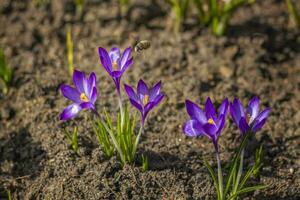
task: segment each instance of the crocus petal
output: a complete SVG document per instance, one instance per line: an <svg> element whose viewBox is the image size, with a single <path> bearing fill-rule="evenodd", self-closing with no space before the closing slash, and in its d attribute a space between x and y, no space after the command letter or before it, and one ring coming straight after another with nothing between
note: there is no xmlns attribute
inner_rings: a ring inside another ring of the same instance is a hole
<svg viewBox="0 0 300 200"><path fill-rule="evenodd" d="M93 106L95 105L90 102L84 102L80 104L81 109L94 109L95 107Z"/></svg>
<svg viewBox="0 0 300 200"><path fill-rule="evenodd" d="M239 122L241 118L241 117L245 117L245 115L243 107L240 101L239 101L236 97L232 103L230 103L230 112L233 119L237 126L239 126Z"/></svg>
<svg viewBox="0 0 300 200"><path fill-rule="evenodd" d="M265 119L264 119L256 124L252 127L252 132L254 133L261 129L264 125L267 119L266 117Z"/></svg>
<svg viewBox="0 0 300 200"><path fill-rule="evenodd" d="M223 116L227 116L228 108L228 103L229 105L228 100L228 98L226 98L222 103L219 108L218 111L218 117L220 120L220 116L225 115Z"/></svg>
<svg viewBox="0 0 300 200"><path fill-rule="evenodd" d="M132 49L130 48L132 47L129 47L125 49L120 59L120 66L122 70L128 60L130 59Z"/></svg>
<svg viewBox="0 0 300 200"><path fill-rule="evenodd" d="M150 111L151 110L157 105L159 104L164 97L165 95L163 94L161 94L157 96L156 99L155 98L153 102L150 102L147 104L146 105L144 108L144 112L143 116L144 114L143 118L145 119L147 115Z"/></svg>
<svg viewBox="0 0 300 200"><path fill-rule="evenodd" d="M60 120L68 120L73 118L80 112L81 108L78 104L72 104L68 106L67 106L60 115Z"/></svg>
<svg viewBox="0 0 300 200"><path fill-rule="evenodd" d="M113 71L111 74L112 77L115 78L120 78L122 76L122 72L120 71Z"/></svg>
<svg viewBox="0 0 300 200"><path fill-rule="evenodd" d="M108 53L107 52L104 48L100 47L98 49L100 60L103 66L108 73L109 73L110 75L113 70L111 60Z"/></svg>
<svg viewBox="0 0 300 200"><path fill-rule="evenodd" d="M149 97L149 101L153 101L160 92L161 85L161 81L159 81L159 82L155 84L150 92Z"/></svg>
<svg viewBox="0 0 300 200"><path fill-rule="evenodd" d="M212 139L212 140L216 140L217 138L217 133L216 135L217 131L217 127L213 124L212 124L207 123L202 126L202 127L206 135Z"/></svg>
<svg viewBox="0 0 300 200"><path fill-rule="evenodd" d="M144 107L144 111L149 111L156 105L155 102L151 102L147 103Z"/></svg>
<svg viewBox="0 0 300 200"><path fill-rule="evenodd" d="M248 105L247 112L248 113L250 114L250 119L249 124L251 124L255 119L258 116L259 112L259 105L260 101L258 97L256 96L254 97L250 100Z"/></svg>
<svg viewBox="0 0 300 200"><path fill-rule="evenodd" d="M248 124L247 123L246 118L242 117L241 117L238 126L239 124L239 128L243 134L251 130L250 129L250 128Z"/></svg>
<svg viewBox="0 0 300 200"><path fill-rule="evenodd" d="M184 124L183 129L183 131L186 136L190 137L194 137L201 136L203 134L203 130L201 124L196 120L189 120Z"/></svg>
<svg viewBox="0 0 300 200"><path fill-rule="evenodd" d="M89 94L87 93L85 92L88 91L88 85L87 80L85 76L85 73L83 72L77 71L79 70L74 70L73 77L73 81L75 86L80 93L84 93Z"/></svg>
<svg viewBox="0 0 300 200"><path fill-rule="evenodd" d="M98 88L94 87L91 94L90 101L93 105L96 101L97 97L97 89Z"/></svg>
<svg viewBox="0 0 300 200"><path fill-rule="evenodd" d="M262 121L267 119L270 111L270 108L267 108L264 110L258 115L253 124L253 128L256 126Z"/></svg>
<svg viewBox="0 0 300 200"><path fill-rule="evenodd" d="M165 95L162 93L157 96L156 97L153 101L155 105L155 106L159 104L164 97Z"/></svg>
<svg viewBox="0 0 300 200"><path fill-rule="evenodd" d="M205 112L207 119L212 118L215 122L216 120L216 114L214 106L209 96L206 101L205 108Z"/></svg>
<svg viewBox="0 0 300 200"><path fill-rule="evenodd" d="M120 49L116 47L114 47L110 50L109 55L109 56L112 62L117 62L117 61L120 57Z"/></svg>
<svg viewBox="0 0 300 200"><path fill-rule="evenodd" d="M156 104L154 102L150 102L144 107L143 112L143 122L148 114Z"/></svg>
<svg viewBox="0 0 300 200"><path fill-rule="evenodd" d="M84 92L89 95L89 98L90 100L93 93L93 90L96 86L96 74L93 72L92 72L89 77L88 82L88 91Z"/></svg>
<svg viewBox="0 0 300 200"><path fill-rule="evenodd" d="M267 108L261 112L257 117L256 120L261 121L262 121L262 120L267 118L269 114L271 109L269 108Z"/></svg>
<svg viewBox="0 0 300 200"><path fill-rule="evenodd" d="M128 97L130 98L128 99L132 99L136 101L137 103L139 101L138 97L135 93L134 89L130 86L126 84L124 84L125 92L126 92Z"/></svg>
<svg viewBox="0 0 300 200"><path fill-rule="evenodd" d="M218 128L216 132L218 138L225 124L226 119L226 115L220 115L218 120L219 120L218 124Z"/></svg>
<svg viewBox="0 0 300 200"><path fill-rule="evenodd" d="M132 56L128 61L127 59L127 62L122 66L121 71L124 72L131 64L132 66L133 60Z"/></svg>
<svg viewBox="0 0 300 200"><path fill-rule="evenodd" d="M79 103L81 102L80 97L80 93L74 88L67 85L62 84L60 88L63 95L65 97L69 99L75 103Z"/></svg>
<svg viewBox="0 0 300 200"><path fill-rule="evenodd" d="M141 95L143 96L147 94L149 94L149 91L147 86L143 80L141 78L138 83L137 89L137 93L139 94L143 94Z"/></svg>
<svg viewBox="0 0 300 200"><path fill-rule="evenodd" d="M130 98L129 101L130 99L131 104L135 107L143 114L143 109L142 105L137 102L139 101L135 101L135 100Z"/></svg>
<svg viewBox="0 0 300 200"><path fill-rule="evenodd" d="M207 119L204 113L198 105L189 100L186 100L186 108L187 112L192 119L197 119L201 124L205 124L207 121Z"/></svg>

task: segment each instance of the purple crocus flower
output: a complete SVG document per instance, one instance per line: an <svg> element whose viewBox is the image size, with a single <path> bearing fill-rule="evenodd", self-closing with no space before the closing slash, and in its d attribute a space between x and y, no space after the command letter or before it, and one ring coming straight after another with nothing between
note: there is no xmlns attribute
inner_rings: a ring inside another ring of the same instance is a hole
<svg viewBox="0 0 300 200"><path fill-rule="evenodd" d="M231 115L235 123L239 128L243 135L244 134L248 132L252 132L254 133L261 129L265 123L268 117L271 108L267 108L263 110L263 111L259 113L259 105L260 101L258 97L254 96L249 102L247 110L245 110L239 99L235 98L231 104L230 102L230 109Z"/></svg>
<svg viewBox="0 0 300 200"><path fill-rule="evenodd" d="M122 75L129 66L133 63L133 59L131 55L132 50L131 47L126 48L122 54L120 53L120 49L116 47L112 48L108 53L104 48L100 47L98 49L100 60L103 66L108 73L113 79L118 93L120 96L120 82Z"/></svg>
<svg viewBox="0 0 300 200"><path fill-rule="evenodd" d="M209 96L206 101L205 107L203 111L197 104L196 104L189 100L186 100L186 109L191 119L185 123L183 127L183 131L186 136L192 137L196 137L200 136L205 135L211 139L214 144L217 151L219 150L217 145L220 134L224 126L228 110L228 99L226 98L222 103L219 108L217 114L212 102Z"/></svg>
<svg viewBox="0 0 300 200"><path fill-rule="evenodd" d="M84 73L76 70L74 70L73 77L73 82L75 86L75 88L72 87L68 85L63 84L60 88L63 95L63 96L72 101L74 103L66 107L60 115L60 120L68 120L73 118L83 109L90 109L94 111L95 109L94 104L97 98L96 80L96 76L94 72L91 73L88 79L86 77Z"/></svg>
<svg viewBox="0 0 300 200"><path fill-rule="evenodd" d="M142 117L142 124L144 124L145 119L150 110L152 109L161 102L165 95L160 91L161 87L161 81L160 81L154 85L152 89L149 89L143 80L139 80L137 87L137 93L135 93L134 89L128 85L124 84L125 90L127 94L132 105L138 109L141 113Z"/></svg>

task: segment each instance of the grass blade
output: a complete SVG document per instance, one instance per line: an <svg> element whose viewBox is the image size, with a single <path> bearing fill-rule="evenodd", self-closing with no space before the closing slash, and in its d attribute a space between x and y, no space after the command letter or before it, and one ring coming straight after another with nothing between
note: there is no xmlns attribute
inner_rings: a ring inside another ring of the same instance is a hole
<svg viewBox="0 0 300 200"><path fill-rule="evenodd" d="M248 187L238 191L237 193L229 197L228 200L234 199L235 198L242 194L255 191L256 190L258 190L263 189L268 187L268 185L258 185L254 186Z"/></svg>
<svg viewBox="0 0 300 200"><path fill-rule="evenodd" d="M210 173L214 183L215 187L217 191L218 199L220 199L221 193L220 195L219 184L217 178L212 168L207 161L204 160L204 164Z"/></svg>

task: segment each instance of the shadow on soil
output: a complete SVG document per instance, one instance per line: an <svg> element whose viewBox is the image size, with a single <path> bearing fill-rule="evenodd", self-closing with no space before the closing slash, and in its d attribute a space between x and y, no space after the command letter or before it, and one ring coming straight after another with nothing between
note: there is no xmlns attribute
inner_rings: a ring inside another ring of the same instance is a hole
<svg viewBox="0 0 300 200"><path fill-rule="evenodd" d="M4 137L0 138L0 177L3 182L5 186L0 186L0 198L3 194L6 198L6 193L7 187L13 188L14 183L11 182L11 180L15 181L20 180L24 178L32 178L37 177L41 169L40 162L46 158L46 152L42 148L38 142L34 142L27 128L22 128L17 131L10 134ZM5 179L10 180L8 183Z"/></svg>
<svg viewBox="0 0 300 200"><path fill-rule="evenodd" d="M281 27L283 28L276 28L272 25L267 23L262 23L259 16L253 17L249 20L241 24L235 25L230 26L228 32L226 36L230 38L243 37L248 37L252 38L259 37L263 37L264 39L262 46L265 50L265 54L260 57L258 61L268 64L278 64L283 63L293 58L295 54L300 53L300 32L295 28Z"/></svg>

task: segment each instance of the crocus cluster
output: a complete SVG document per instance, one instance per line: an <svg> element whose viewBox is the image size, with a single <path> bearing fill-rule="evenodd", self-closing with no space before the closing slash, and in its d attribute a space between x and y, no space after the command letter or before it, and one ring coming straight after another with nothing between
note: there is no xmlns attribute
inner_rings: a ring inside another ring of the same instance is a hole
<svg viewBox="0 0 300 200"><path fill-rule="evenodd" d="M143 131L144 124L147 116L150 111L161 102L165 95L161 91L161 82L156 83L152 88L149 88L145 82L141 79L138 83L136 93L131 86L124 84L125 90L130 102L141 114L141 123L140 130L134 142L128 141L128 138L134 138L133 133L128 130L128 128L131 124L130 119L124 111L121 95L121 78L124 73L133 63L133 58L131 55L132 51L131 47L126 48L122 54L120 49L116 47L112 48L108 53L104 48L99 47L98 51L101 64L113 80L115 85L119 100L121 125L115 129L105 123L104 118L109 116L103 117L97 110L95 105L97 98L97 92L96 75L93 71L87 78L84 72L82 72L74 69L73 78L74 87L64 84L60 87L62 95L73 102L73 103L66 107L60 115L60 120L68 120L72 119L82 110L91 110L98 118L97 124L99 125L99 120L101 121L100 125L102 126L96 130L100 130L101 134L110 134L112 142L123 160L121 161L126 163L126 158L132 162L140 136ZM121 141L124 134L130 134L125 141ZM117 129L119 131L118 134L111 133ZM101 138L107 138L107 136L101 135L97 135ZM127 154L122 151L127 151L129 149L132 151ZM116 139L114 135L119 135L121 138ZM111 144L106 141L106 146ZM128 145L135 145L129 148ZM122 150L123 146L127 147L123 150ZM128 144L123 144L124 142L128 142ZM101 128L104 127L105 131ZM133 128L129 130L135 130Z"/></svg>
<svg viewBox="0 0 300 200"><path fill-rule="evenodd" d="M270 108L267 108L261 112L259 112L259 98L255 96L250 101L246 110L240 102L236 97L229 105L227 98L223 101L219 108L217 113L210 98L208 97L205 104L204 111L196 104L189 100L186 100L186 108L188 115L189 113L190 119L183 125L183 131L186 136L192 137L196 137L204 135L210 138L214 144L215 147L217 147L217 143L221 132L225 124L226 118L227 116L228 106L230 107L230 111L232 118L237 126L238 126L242 134L249 133L255 133L262 128L266 121L270 112Z"/></svg>
<svg viewBox="0 0 300 200"><path fill-rule="evenodd" d="M204 135L211 139L212 143L214 144L218 167L218 182L216 179L211 167L208 163L205 163L214 180L219 200L226 199L229 194L229 199L230 199L246 191L253 191L256 189L261 189L265 187L261 185L255 186L242 190L245 182L253 172L261 167L260 163L256 162L242 182L240 180L242 175L244 151L248 136L254 134L263 127L268 117L271 108L267 108L260 112L259 98L255 96L250 101L246 110L238 98L234 98L233 102L229 103L227 98L220 104L217 113L210 98L208 97L203 110L196 104L189 100L186 100L186 109L190 119L183 125L183 131L186 136L193 137L198 137ZM233 120L240 130L243 140L240 146L237 154L233 160L231 166L232 166L228 177L225 192L223 189L223 178L220 158L219 153L218 141L226 120L228 110L228 106ZM233 185L231 193L228 194L229 185ZM238 160L240 161L239 167L236 172L236 168ZM255 159L260 161L260 157Z"/></svg>

